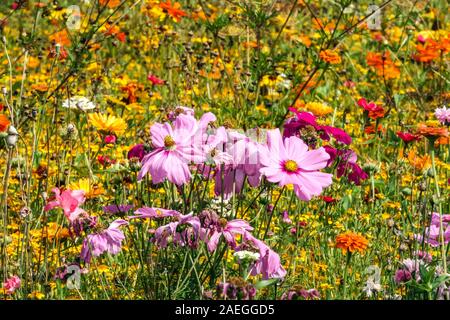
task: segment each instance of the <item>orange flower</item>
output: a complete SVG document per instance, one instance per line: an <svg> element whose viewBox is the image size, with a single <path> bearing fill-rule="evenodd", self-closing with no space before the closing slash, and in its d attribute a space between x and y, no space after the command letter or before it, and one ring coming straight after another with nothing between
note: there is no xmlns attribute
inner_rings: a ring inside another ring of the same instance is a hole
<svg viewBox="0 0 450 320"><path fill-rule="evenodd" d="M136 103L137 101L137 93L138 91L143 89L143 86L139 84L135 83L129 83L125 86L122 86L120 89L124 92L128 94L127 101L128 104Z"/></svg>
<svg viewBox="0 0 450 320"><path fill-rule="evenodd" d="M120 31L120 28L114 25L115 26L109 26L111 25L107 24L105 26L106 32L105 30L105 35L109 36L113 36L117 38L120 42L125 43L126 41L126 35L125 33Z"/></svg>
<svg viewBox="0 0 450 320"><path fill-rule="evenodd" d="M172 17L174 21L178 22L180 21L182 17L187 16L186 12L180 9L181 7L180 3L176 2L172 5L171 0L166 1L168 2L162 2L159 4L160 8L166 11L168 15Z"/></svg>
<svg viewBox="0 0 450 320"><path fill-rule="evenodd" d="M341 63L341 59L338 53L335 51L328 49L321 52L320 53L320 58L324 61L330 64L337 64Z"/></svg>
<svg viewBox="0 0 450 320"><path fill-rule="evenodd" d="M49 40L54 42L62 46L69 46L71 45L71 41L68 36L68 34L66 30L61 30L63 31L57 32L49 36Z"/></svg>
<svg viewBox="0 0 450 320"><path fill-rule="evenodd" d="M448 132L447 128L435 127L428 126L425 124L418 124L417 134L421 135L425 137L431 137L435 138L440 137L446 137L448 136Z"/></svg>
<svg viewBox="0 0 450 320"><path fill-rule="evenodd" d="M413 59L419 62L423 62L427 63L438 58L439 58L440 54L441 45L437 42L431 39L427 39L425 43L421 43L417 44L416 49L417 53L413 55Z"/></svg>
<svg viewBox="0 0 450 320"><path fill-rule="evenodd" d="M431 167L431 157L428 155L420 156L416 154L415 150L411 150L408 154L408 160L409 164L417 170L417 171L422 172L427 169Z"/></svg>
<svg viewBox="0 0 450 320"><path fill-rule="evenodd" d="M10 124L9 120L8 119L4 114L0 114L0 132L2 132L6 131L8 127Z"/></svg>
<svg viewBox="0 0 450 320"><path fill-rule="evenodd" d="M352 232L350 231L345 233L341 234L336 237L336 248L341 248L343 251L345 253L349 251L352 253L357 251L363 254L368 245L368 240L362 236Z"/></svg>
<svg viewBox="0 0 450 320"><path fill-rule="evenodd" d="M110 8L114 8L118 6L121 2L120 0L100 0L99 3L103 6L107 5Z"/></svg>
<svg viewBox="0 0 450 320"><path fill-rule="evenodd" d="M400 71L398 67L394 63L391 59L389 52L381 53L377 53L369 52L366 57L367 65L374 68L378 76L383 76L387 79L397 79L400 75Z"/></svg>

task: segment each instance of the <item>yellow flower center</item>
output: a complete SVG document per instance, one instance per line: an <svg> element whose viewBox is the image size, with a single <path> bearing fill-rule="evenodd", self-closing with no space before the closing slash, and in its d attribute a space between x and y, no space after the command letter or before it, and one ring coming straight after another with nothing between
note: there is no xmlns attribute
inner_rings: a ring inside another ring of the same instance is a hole
<svg viewBox="0 0 450 320"><path fill-rule="evenodd" d="M173 138L169 135L167 135L164 139L164 146L168 149L172 149L175 144L175 142Z"/></svg>
<svg viewBox="0 0 450 320"><path fill-rule="evenodd" d="M286 171L291 172L296 172L298 170L298 166L296 162L292 160L288 160L284 163L284 167Z"/></svg>

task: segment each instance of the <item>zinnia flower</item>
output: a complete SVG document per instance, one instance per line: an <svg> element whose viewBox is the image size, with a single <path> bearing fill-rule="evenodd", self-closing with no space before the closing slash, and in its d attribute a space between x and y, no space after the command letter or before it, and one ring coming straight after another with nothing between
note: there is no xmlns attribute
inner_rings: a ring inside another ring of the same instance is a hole
<svg viewBox="0 0 450 320"><path fill-rule="evenodd" d="M402 132L398 131L397 134L397 136L401 139L407 144L410 142L416 141L420 139L420 136L406 132Z"/></svg>
<svg viewBox="0 0 450 320"><path fill-rule="evenodd" d="M343 252L352 252L350 253L357 252L364 253L368 245L368 240L362 236L357 234L353 232L347 232L342 234L341 234L336 237L336 248L341 248Z"/></svg>
<svg viewBox="0 0 450 320"><path fill-rule="evenodd" d="M330 64L337 64L341 63L341 59L339 55L336 51L328 49L327 50L321 51L319 57L320 55L320 59Z"/></svg>
<svg viewBox="0 0 450 320"><path fill-rule="evenodd" d="M430 138L445 137L449 136L448 135L448 130L445 128L436 127L428 126L425 124L420 124L418 125L417 134Z"/></svg>
<svg viewBox="0 0 450 320"><path fill-rule="evenodd" d="M292 183L294 186L294 191L301 200L309 201L314 196L320 195L323 189L332 184L332 175L327 173L323 173L317 170L325 168L330 157L323 147L315 150L308 150L308 146L300 139L294 136L287 138L283 141L279 129L268 131L267 138L267 151L261 158L262 167L259 171L265 175L268 181L278 183L281 187Z"/></svg>
<svg viewBox="0 0 450 320"><path fill-rule="evenodd" d="M120 226L129 224L124 220L118 219L111 223L109 227L101 232L88 235L83 242L81 253L81 259L87 263L90 263L92 256L97 257L101 255L102 253L107 252L114 255L120 252L122 246L122 242L125 238L124 234L119 228Z"/></svg>

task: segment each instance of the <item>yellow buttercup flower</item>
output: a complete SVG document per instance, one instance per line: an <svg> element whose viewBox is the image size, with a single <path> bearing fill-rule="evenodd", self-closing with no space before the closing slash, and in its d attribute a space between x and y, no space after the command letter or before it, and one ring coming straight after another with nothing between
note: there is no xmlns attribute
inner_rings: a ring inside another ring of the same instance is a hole
<svg viewBox="0 0 450 320"><path fill-rule="evenodd" d="M113 133L117 135L124 133L127 127L126 122L121 118L116 117L112 115L106 115L99 113L88 114L88 117L92 125L97 128L97 130L107 133Z"/></svg>

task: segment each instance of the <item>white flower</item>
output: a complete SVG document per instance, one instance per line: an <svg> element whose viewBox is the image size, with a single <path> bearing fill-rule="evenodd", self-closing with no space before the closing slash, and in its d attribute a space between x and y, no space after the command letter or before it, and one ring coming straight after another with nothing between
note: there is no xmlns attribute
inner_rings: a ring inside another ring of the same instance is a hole
<svg viewBox="0 0 450 320"><path fill-rule="evenodd" d="M85 97L79 96L74 96L69 99L65 100L62 105L64 108L77 109L84 111L95 109L95 104Z"/></svg>
<svg viewBox="0 0 450 320"><path fill-rule="evenodd" d="M372 296L373 292L379 292L381 289L381 287L380 283L375 283L375 282L372 277L369 277L369 278L366 283L366 285L363 289L363 292L365 292L367 297L369 297L370 298Z"/></svg>
<svg viewBox="0 0 450 320"><path fill-rule="evenodd" d="M240 261L246 261L251 262L259 260L260 256L260 254L259 253L250 251L243 250L241 251L237 251L232 255Z"/></svg>

